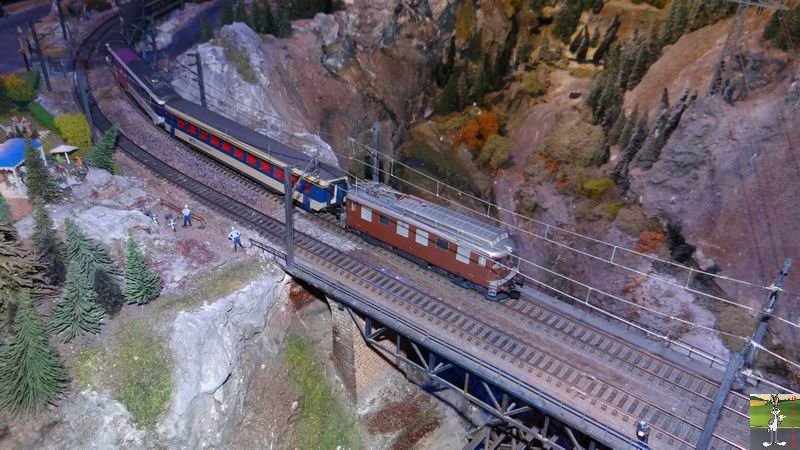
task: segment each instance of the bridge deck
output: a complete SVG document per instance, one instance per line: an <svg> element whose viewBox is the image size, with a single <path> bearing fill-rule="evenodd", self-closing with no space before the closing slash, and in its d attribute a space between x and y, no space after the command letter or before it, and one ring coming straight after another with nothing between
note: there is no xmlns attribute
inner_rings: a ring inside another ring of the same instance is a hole
<svg viewBox="0 0 800 450"><path fill-rule="evenodd" d="M575 320L550 305L558 300L529 291L520 299L494 303L486 301L477 293L457 288L438 275L398 258L386 258L385 251L369 246L369 251L357 251L349 255L312 248L299 254L324 276L379 300L396 315L425 326L431 334L461 347L479 359L486 361L519 379L629 436L634 436L637 421L644 418L651 426L651 448L693 449L719 383L632 344L626 340ZM711 449L747 448L749 433L749 399L731 391L712 440ZM373 260L369 268L355 262ZM563 416L567 423L579 418ZM606 443L615 448L617 443L611 440ZM684 357L672 355L673 361ZM580 430L581 423L571 423Z"/></svg>

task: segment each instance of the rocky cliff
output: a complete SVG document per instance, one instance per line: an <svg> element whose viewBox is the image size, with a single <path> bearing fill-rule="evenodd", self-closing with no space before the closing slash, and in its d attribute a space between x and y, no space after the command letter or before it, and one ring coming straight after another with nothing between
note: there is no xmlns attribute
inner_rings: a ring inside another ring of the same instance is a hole
<svg viewBox="0 0 800 450"><path fill-rule="evenodd" d="M328 161L334 158L330 147L346 153L347 137L356 137L369 130L376 121L381 123L385 149L389 149L400 140L405 125L422 115L434 90L431 79L436 61L441 57L444 38L439 34L440 26L449 22L452 0L413 1L405 0L383 0L379 1L356 1L344 10L331 15L319 14L311 20L298 20L293 23L293 35L288 39L260 36L244 24L236 23L223 27L215 40L197 47L202 58L209 101L211 108L312 152L319 151ZM199 102L196 85L186 70L175 68L173 85L182 95ZM185 65L193 65L193 59L184 55L178 59Z"/></svg>

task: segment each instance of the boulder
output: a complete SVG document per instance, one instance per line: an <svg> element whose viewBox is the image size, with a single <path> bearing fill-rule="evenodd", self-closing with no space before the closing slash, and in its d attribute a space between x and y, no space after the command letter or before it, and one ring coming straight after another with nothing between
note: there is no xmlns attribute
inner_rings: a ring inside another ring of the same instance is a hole
<svg viewBox="0 0 800 450"><path fill-rule="evenodd" d="M251 371L258 366L243 364L245 350L251 351L249 360L266 361L278 353L278 345L286 328L283 311L288 302L288 286L283 273L269 265L264 276L239 291L193 311L179 313L171 327L170 346L175 363L173 400L165 417L159 425L158 430L164 443L168 446L188 448L219 447L230 439L229 433L233 427L232 419L237 409L242 408Z"/></svg>

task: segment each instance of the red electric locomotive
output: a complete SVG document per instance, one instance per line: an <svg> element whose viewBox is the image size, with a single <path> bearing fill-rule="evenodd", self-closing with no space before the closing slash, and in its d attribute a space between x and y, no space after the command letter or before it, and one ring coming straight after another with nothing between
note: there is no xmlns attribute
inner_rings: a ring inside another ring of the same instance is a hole
<svg viewBox="0 0 800 450"><path fill-rule="evenodd" d="M401 193L383 184L372 182L358 182L355 186L351 185L347 195L344 215L346 226L369 240L376 240L401 255L416 262L426 268L430 266L443 272L457 284L482 292L488 298L494 300L520 295L516 289L519 259L513 255L514 243L508 233L501 229L411 195Z"/></svg>

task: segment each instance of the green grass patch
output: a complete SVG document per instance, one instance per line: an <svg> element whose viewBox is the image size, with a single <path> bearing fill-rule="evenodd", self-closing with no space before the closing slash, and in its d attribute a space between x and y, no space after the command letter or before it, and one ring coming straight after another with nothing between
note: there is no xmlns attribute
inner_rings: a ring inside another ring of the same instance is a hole
<svg viewBox="0 0 800 450"><path fill-rule="evenodd" d="M127 408L137 426L146 429L153 429L160 415L166 410L171 397L173 386L172 374L173 362L167 345L163 337L157 334L142 321L133 321L126 324L117 336L117 349L108 366L114 385L115 398Z"/></svg>
<svg viewBox="0 0 800 450"><path fill-rule="evenodd" d="M99 381L99 375L104 365L104 353L100 350L96 348L88 348L78 353L74 367L74 376L80 389L98 388L100 384Z"/></svg>
<svg viewBox="0 0 800 450"><path fill-rule="evenodd" d="M28 109L32 115L41 126L48 129L53 132L60 133L55 123L55 119L53 115L37 102L34 101L27 105Z"/></svg>
<svg viewBox="0 0 800 450"><path fill-rule="evenodd" d="M540 96L546 93L546 88L544 84L539 81L540 75L541 74L537 71L533 72L528 72L523 76L522 81L523 88L526 93L530 95L535 97Z"/></svg>
<svg viewBox="0 0 800 450"><path fill-rule="evenodd" d="M771 414L772 404L768 402L765 404L755 406L751 403L750 412L750 428L767 428L769 420L774 416ZM784 420L780 423L779 428L795 428L800 427L800 420L791 413L800 407L800 400L779 401L778 407L781 415L786 416Z"/></svg>
<svg viewBox="0 0 800 450"><path fill-rule="evenodd" d="M225 57L233 63L237 71L243 80L251 84L255 84L257 80L256 74L251 65L247 54L233 45L234 44L227 40L223 40L222 45L223 43Z"/></svg>
<svg viewBox="0 0 800 450"><path fill-rule="evenodd" d="M297 425L297 438L296 447L303 449L333 449L340 448L351 449L364 448L356 429L353 419L344 406L334 395L325 377L323 366L317 359L314 349L309 341L297 336L289 336L285 360L289 368L289 377L298 394L302 397L302 415Z"/></svg>
<svg viewBox="0 0 800 450"><path fill-rule="evenodd" d="M185 310L191 309L201 305L206 301L212 301L232 293L244 287L263 273L262 262L257 258L252 258L224 266L204 274L198 279L193 288L187 291L183 291L179 294L162 296L153 306L161 309L174 308Z"/></svg>

